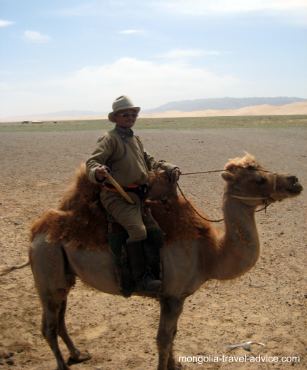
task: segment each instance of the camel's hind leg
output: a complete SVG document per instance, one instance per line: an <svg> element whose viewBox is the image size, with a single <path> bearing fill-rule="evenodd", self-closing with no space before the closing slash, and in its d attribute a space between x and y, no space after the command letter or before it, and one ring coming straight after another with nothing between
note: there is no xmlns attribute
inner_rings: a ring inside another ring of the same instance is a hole
<svg viewBox="0 0 307 370"><path fill-rule="evenodd" d="M174 358L173 353L173 343L177 330L177 324L178 320L183 308L184 299L180 299L173 297L161 297L160 302L161 311L160 314L160 321L157 339L158 348L159 352L159 361L158 370L175 370L180 368L180 364L177 364Z"/></svg>
<svg viewBox="0 0 307 370"><path fill-rule="evenodd" d="M58 370L65 370L70 369L65 362L59 348L58 340L58 336L62 337L70 352L71 356L71 361L75 362L79 362L89 358L89 356L83 357L75 347L67 332L65 324L65 315L67 295L74 281L68 267L66 256L60 245L52 245L46 241L44 235L38 235L34 240L30 252L30 256L31 266L36 286L41 300L43 311L42 328L42 332L50 347L53 352L57 362Z"/></svg>
<svg viewBox="0 0 307 370"><path fill-rule="evenodd" d="M44 337L47 341L56 359L57 363L57 370L67 370L70 368L66 364L64 360L61 352L59 348L58 340L59 320L59 315L61 307L61 303L49 298L47 299L42 299L43 312L42 321L42 333Z"/></svg>

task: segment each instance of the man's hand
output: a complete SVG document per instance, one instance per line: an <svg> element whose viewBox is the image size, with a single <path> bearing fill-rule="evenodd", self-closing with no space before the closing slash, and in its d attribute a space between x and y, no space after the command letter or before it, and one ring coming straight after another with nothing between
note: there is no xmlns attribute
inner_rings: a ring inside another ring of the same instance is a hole
<svg viewBox="0 0 307 370"><path fill-rule="evenodd" d="M95 169L95 176L97 181L100 182L104 181L105 177L111 172L109 168L110 167L104 166L106 165L101 165Z"/></svg>

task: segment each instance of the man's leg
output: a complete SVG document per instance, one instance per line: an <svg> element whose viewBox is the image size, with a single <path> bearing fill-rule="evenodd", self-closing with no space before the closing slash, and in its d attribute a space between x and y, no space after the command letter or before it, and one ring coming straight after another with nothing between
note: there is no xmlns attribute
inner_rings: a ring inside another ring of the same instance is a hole
<svg viewBox="0 0 307 370"><path fill-rule="evenodd" d="M116 221L124 227L128 234L128 238L126 242L127 247L128 257L136 285L136 290L140 291L157 292L159 291L161 285L161 281L156 279L150 274L148 272L143 247L143 242L147 236L147 232L142 217L141 201L135 194L131 193L129 194L136 203L132 205L126 202L119 194L102 192L101 199L103 205L109 213L113 216Z"/></svg>

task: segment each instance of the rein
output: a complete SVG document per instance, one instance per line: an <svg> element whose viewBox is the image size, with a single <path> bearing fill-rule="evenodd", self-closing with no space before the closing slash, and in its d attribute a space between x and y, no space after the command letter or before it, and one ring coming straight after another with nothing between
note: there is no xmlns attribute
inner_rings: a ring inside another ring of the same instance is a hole
<svg viewBox="0 0 307 370"><path fill-rule="evenodd" d="M182 196L185 200L191 207L198 216L207 221L210 222L214 223L215 222L220 222L224 221L223 217L222 219L211 220L213 219L208 219L201 215L191 203L186 197L183 192L178 183L177 184L178 190L179 190Z"/></svg>
<svg viewBox="0 0 307 370"><path fill-rule="evenodd" d="M217 170L201 171L197 172L181 173L180 176L190 175L199 174L215 173L220 172L225 172L224 168L223 170Z"/></svg>

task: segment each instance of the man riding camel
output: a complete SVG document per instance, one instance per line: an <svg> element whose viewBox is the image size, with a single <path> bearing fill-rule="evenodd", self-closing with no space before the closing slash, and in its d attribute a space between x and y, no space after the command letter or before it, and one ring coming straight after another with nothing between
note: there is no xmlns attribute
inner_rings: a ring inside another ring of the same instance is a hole
<svg viewBox="0 0 307 370"><path fill-rule="evenodd" d="M176 182L181 174L178 167L162 160L158 162L145 150L139 137L134 135L132 128L136 121L140 108L135 106L127 96L120 96L113 102L112 109L108 116L109 120L115 124L114 128L98 139L97 147L86 163L88 178L94 183L101 184L100 201L110 216L127 231L128 236L126 243L128 257L136 291L155 293L161 289L161 281L157 273L159 269L159 250L163 242L162 232L148 210L144 210L144 198L148 181L149 171L160 169L166 170L171 183ZM109 174L116 180L133 200L134 204L128 203L107 178Z"/></svg>

